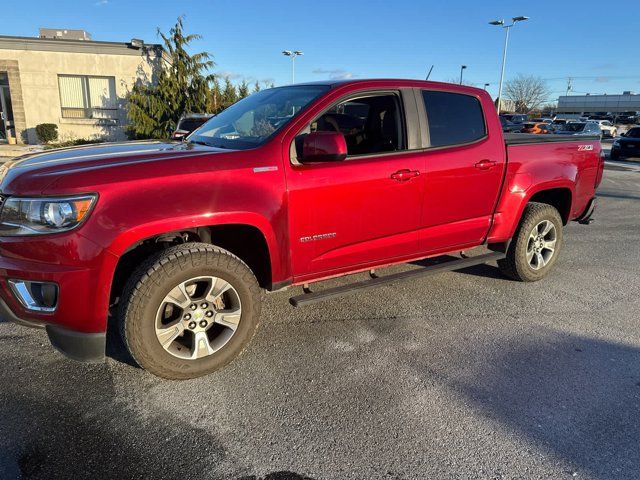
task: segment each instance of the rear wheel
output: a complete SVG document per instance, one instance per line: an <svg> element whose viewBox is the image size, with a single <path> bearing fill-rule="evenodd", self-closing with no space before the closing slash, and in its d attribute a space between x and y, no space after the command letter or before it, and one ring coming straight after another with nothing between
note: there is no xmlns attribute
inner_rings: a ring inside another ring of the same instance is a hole
<svg viewBox="0 0 640 480"><path fill-rule="evenodd" d="M222 368L241 353L252 337L258 324L261 300L259 286L251 270L239 259L227 251L207 244L194 243L173 247L151 258L140 267L129 280L122 297L119 315L122 336L132 356L140 366L154 374L168 379L186 379L201 376Z"/></svg>
<svg viewBox="0 0 640 480"><path fill-rule="evenodd" d="M510 245L505 259L498 261L498 266L505 275L515 280L529 282L539 280L547 276L557 259L563 241L562 220L557 209L550 205L532 202L526 206L521 222Z"/></svg>

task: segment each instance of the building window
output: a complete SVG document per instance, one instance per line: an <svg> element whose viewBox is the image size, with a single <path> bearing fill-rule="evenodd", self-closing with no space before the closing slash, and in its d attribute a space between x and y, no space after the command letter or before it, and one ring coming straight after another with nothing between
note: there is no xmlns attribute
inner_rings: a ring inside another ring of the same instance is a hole
<svg viewBox="0 0 640 480"><path fill-rule="evenodd" d="M58 75L62 118L91 119L117 119L117 107L115 91L115 77L105 77L74 75Z"/></svg>

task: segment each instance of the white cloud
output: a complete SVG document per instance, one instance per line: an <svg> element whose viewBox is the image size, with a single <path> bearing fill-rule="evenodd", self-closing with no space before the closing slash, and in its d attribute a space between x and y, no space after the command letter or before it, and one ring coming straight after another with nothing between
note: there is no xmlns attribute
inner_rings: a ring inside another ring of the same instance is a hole
<svg viewBox="0 0 640 480"><path fill-rule="evenodd" d="M349 72L343 69L325 69L319 68L312 71L312 73L319 75L327 76L331 79L336 80L350 79L358 76L351 72Z"/></svg>
<svg viewBox="0 0 640 480"><path fill-rule="evenodd" d="M109 4L109 0L99 0L93 5L99 7L108 5Z"/></svg>

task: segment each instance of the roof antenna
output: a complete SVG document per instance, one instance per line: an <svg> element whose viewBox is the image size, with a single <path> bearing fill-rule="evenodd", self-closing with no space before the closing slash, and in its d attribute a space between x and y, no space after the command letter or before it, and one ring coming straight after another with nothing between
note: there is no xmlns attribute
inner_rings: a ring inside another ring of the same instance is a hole
<svg viewBox="0 0 640 480"><path fill-rule="evenodd" d="M426 81L427 79L428 81L431 74L434 67L434 65L432 65L426 77Z"/></svg>

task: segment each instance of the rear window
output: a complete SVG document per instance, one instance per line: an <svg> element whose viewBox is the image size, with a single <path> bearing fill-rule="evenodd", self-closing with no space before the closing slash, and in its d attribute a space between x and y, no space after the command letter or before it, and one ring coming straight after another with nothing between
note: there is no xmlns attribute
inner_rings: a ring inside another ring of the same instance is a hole
<svg viewBox="0 0 640 480"><path fill-rule="evenodd" d="M430 143L432 147L450 146L470 143L486 136L486 129L481 105L477 98L467 95L447 92L427 91L422 91L429 125Z"/></svg>

